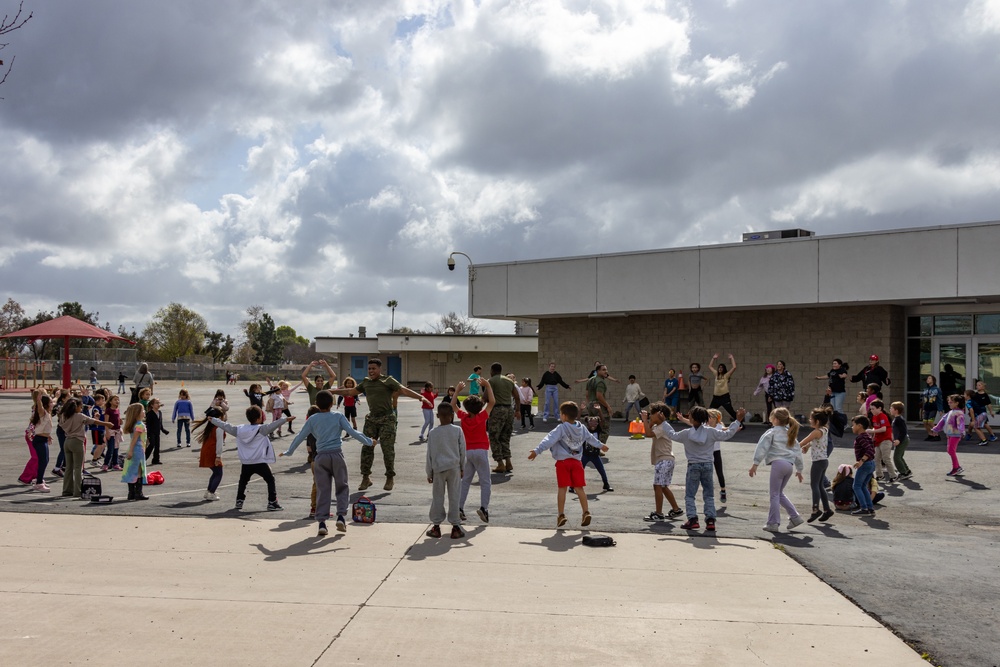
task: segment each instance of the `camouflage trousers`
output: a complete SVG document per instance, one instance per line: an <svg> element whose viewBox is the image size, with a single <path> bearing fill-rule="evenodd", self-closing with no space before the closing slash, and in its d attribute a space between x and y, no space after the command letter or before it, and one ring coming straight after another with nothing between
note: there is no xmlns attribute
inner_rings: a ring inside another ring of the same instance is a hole
<svg viewBox="0 0 1000 667"><path fill-rule="evenodd" d="M497 461L511 458L510 441L513 429L513 410L511 406L494 405L487 422L487 428L492 456Z"/></svg>
<svg viewBox="0 0 1000 667"><path fill-rule="evenodd" d="M390 478L395 476L394 466L397 419L396 415L390 414L376 417L371 415L366 415L363 431L364 435L374 440L378 440L377 446L381 447L386 470L386 476ZM374 447L362 446L361 451L361 473L365 476L371 476L375 456Z"/></svg>
<svg viewBox="0 0 1000 667"><path fill-rule="evenodd" d="M586 410L588 416L596 416L600 418L600 422L599 429L597 433L598 438L602 444L606 444L610 434L610 415L606 409L598 403L590 403Z"/></svg>

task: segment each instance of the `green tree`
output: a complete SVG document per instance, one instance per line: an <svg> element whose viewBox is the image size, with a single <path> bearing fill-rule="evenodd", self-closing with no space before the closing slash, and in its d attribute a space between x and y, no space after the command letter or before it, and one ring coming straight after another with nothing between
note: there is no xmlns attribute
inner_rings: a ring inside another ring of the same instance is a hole
<svg viewBox="0 0 1000 667"><path fill-rule="evenodd" d="M169 305L158 310L143 332L143 337L150 347L151 355L163 360L172 360L194 353L203 347L208 329L206 321L202 316L178 303L170 303Z"/></svg>
<svg viewBox="0 0 1000 667"><path fill-rule="evenodd" d="M276 328L275 332L278 339L282 346L297 345L305 347L309 347L309 340L302 336L297 335L296 330L290 326L286 325L281 325Z"/></svg>
<svg viewBox="0 0 1000 667"><path fill-rule="evenodd" d="M282 357L282 346L277 336L274 321L268 313L264 312L261 316L256 331L255 339L251 342L251 346L254 351L254 362L265 365L275 365L281 363Z"/></svg>
<svg viewBox="0 0 1000 667"><path fill-rule="evenodd" d="M223 364L227 362L233 354L235 342L231 335L224 335L219 332L210 331L205 334L205 342L201 352L211 356L214 364Z"/></svg>
<svg viewBox="0 0 1000 667"><path fill-rule="evenodd" d="M9 297L6 303L0 309L0 335L7 334L18 330L22 327L22 323L25 319L25 312L22 306L12 298ZM23 339L2 339L0 342L0 356L10 356L16 354L27 342Z"/></svg>
<svg viewBox="0 0 1000 667"><path fill-rule="evenodd" d="M251 305L246 310L246 317L239 323L239 333L236 342L236 349L233 355L233 360L238 363L250 363L254 362L255 352L254 345L256 341L261 319L265 311L261 305Z"/></svg>

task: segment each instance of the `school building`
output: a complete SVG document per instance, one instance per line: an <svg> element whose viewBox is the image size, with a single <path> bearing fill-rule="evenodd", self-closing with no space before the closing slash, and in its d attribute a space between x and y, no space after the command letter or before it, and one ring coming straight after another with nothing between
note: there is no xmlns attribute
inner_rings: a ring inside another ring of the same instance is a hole
<svg viewBox="0 0 1000 667"><path fill-rule="evenodd" d="M414 334L380 333L373 337L366 337L362 331L358 337L316 337L316 352L336 357L338 374L341 381L349 375L359 381L367 375L367 360L372 357L379 357L383 363L383 373L391 376L418 392L426 381L432 382L439 394L444 394L447 387L467 379L476 365L482 366L484 375L488 376L491 364L497 362L502 365L504 374L512 371L518 378L531 377L537 385L538 338L534 335L454 334Z"/></svg>
<svg viewBox="0 0 1000 667"><path fill-rule="evenodd" d="M564 378L586 376L598 359L608 365L610 374L623 380L633 373L649 398L661 398L668 368L688 373L690 362L700 362L704 375L714 352L726 365L731 352L739 366L730 383L734 404L760 414L764 408L763 396L752 396L766 364L782 359L797 383L793 412L801 415L822 402L827 373L835 356L849 363L853 375L876 353L893 381L884 398L906 401L909 420L918 419L916 409L926 374L940 375L947 364L961 388L972 387L976 378L984 379L995 402L1000 396L1000 222L982 223L824 236L798 230L746 234L742 243L477 265L469 274L470 314L478 318L539 320L537 375L549 360L556 361ZM611 384L611 407L621 405L622 386ZM860 384L848 384L847 411Z"/></svg>

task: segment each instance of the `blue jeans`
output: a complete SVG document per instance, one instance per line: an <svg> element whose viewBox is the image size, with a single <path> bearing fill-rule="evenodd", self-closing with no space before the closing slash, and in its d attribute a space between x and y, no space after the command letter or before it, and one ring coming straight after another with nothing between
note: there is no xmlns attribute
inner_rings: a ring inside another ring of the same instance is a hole
<svg viewBox="0 0 1000 667"><path fill-rule="evenodd" d="M610 487L603 463L599 454L595 455L584 453L581 458L582 467L586 468L587 464L591 462L601 477L605 489L610 488Z"/></svg>
<svg viewBox="0 0 1000 667"><path fill-rule="evenodd" d="M627 422L629 418L630 411L634 408L636 413L636 417L640 417L640 411L639 402L637 399L636 401L626 402L624 416Z"/></svg>
<svg viewBox="0 0 1000 667"><path fill-rule="evenodd" d="M543 419L548 419L549 417L558 418L559 416L558 400L559 392L559 385L546 385L545 388L544 400Z"/></svg>
<svg viewBox="0 0 1000 667"><path fill-rule="evenodd" d="M875 468L875 464L874 460L869 460L864 463L856 470L853 487L856 499L861 509L873 510L874 509L869 489L871 480L874 474Z"/></svg>
<svg viewBox="0 0 1000 667"><path fill-rule="evenodd" d="M62 470L65 466L65 457L64 448L66 437L65 431L63 430L61 426L58 426L56 431L57 439L59 446L59 452L56 458L55 468Z"/></svg>
<svg viewBox="0 0 1000 667"><path fill-rule="evenodd" d="M716 512L714 501L714 483L713 479L714 469L713 462L688 462L685 484L685 509L689 520L698 517L695 500L699 484L703 490L703 500L706 519L716 519Z"/></svg>
<svg viewBox="0 0 1000 667"><path fill-rule="evenodd" d="M183 428L186 434L186 442L189 446L191 440L190 429L190 421L185 419L177 420L176 435L178 448L181 444L181 434Z"/></svg>
<svg viewBox="0 0 1000 667"><path fill-rule="evenodd" d="M843 413L843 408L846 395L846 392L838 392L836 393L831 393L830 403L834 411L838 412Z"/></svg>
<svg viewBox="0 0 1000 667"><path fill-rule="evenodd" d="M103 465L109 468L113 468L118 462L118 448L116 435L108 438L104 455Z"/></svg>

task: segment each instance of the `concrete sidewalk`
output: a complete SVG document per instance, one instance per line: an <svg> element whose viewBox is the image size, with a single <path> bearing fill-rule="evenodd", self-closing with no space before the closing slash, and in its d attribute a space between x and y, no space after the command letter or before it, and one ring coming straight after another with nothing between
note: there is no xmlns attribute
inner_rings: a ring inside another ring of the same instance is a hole
<svg viewBox="0 0 1000 667"><path fill-rule="evenodd" d="M741 539L616 534L617 547L599 550L581 546L581 532L474 526L462 540L426 538L426 525L377 523L371 526L349 525L347 533L317 538L314 523L266 518L175 518L4 513L0 514L0 553L5 566L0 588L0 664L189 665L413 665L590 664L797 665L826 662L901 665L926 664L908 646L857 607L767 542Z"/></svg>

